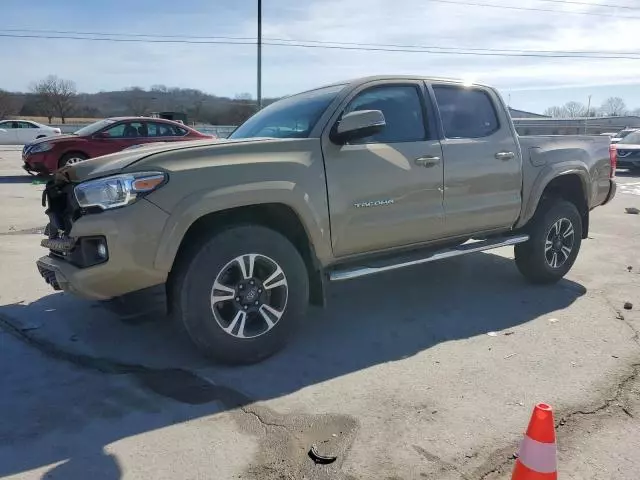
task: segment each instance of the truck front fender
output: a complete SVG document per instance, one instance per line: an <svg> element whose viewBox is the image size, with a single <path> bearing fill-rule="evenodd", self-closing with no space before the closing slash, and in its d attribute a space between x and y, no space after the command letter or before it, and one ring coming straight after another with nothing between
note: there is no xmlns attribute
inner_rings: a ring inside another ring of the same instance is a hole
<svg viewBox="0 0 640 480"><path fill-rule="evenodd" d="M322 263L324 259L329 259L331 255L330 235L327 208L326 204L316 205L311 202L313 197L293 182L287 181L264 181L231 186L213 190L201 190L192 193L179 202L172 211L165 225L156 256L155 268L164 271L170 271L183 238L191 226L203 216L241 207L269 204L282 204L292 209L297 215L305 229L309 240L313 245L318 260Z"/></svg>

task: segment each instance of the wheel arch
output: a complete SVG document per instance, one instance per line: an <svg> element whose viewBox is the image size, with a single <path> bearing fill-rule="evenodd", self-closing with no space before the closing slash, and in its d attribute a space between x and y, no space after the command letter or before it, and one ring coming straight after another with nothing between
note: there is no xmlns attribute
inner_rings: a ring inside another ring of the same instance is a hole
<svg viewBox="0 0 640 480"><path fill-rule="evenodd" d="M553 198L560 198L574 204L578 210L582 219L582 238L587 238L589 229L589 210L588 187L589 183L588 174L583 168L574 168L560 173L553 172L545 177L531 190L530 200L525 212L518 223L518 228L526 225L533 217L538 208L543 202Z"/></svg>
<svg viewBox="0 0 640 480"><path fill-rule="evenodd" d="M311 304L321 305L325 304L324 285L324 271L309 226L304 222L303 217L296 208L286 203L274 201L272 202L247 204L223 209L203 212L187 225L183 224L178 230L184 229L183 233L177 234L175 228L161 244L156 259L156 266L169 271L168 282L172 281L179 266L201 243L211 236L212 232L218 232L235 225L251 224L263 226L274 230L286 237L298 251L304 260L309 278Z"/></svg>

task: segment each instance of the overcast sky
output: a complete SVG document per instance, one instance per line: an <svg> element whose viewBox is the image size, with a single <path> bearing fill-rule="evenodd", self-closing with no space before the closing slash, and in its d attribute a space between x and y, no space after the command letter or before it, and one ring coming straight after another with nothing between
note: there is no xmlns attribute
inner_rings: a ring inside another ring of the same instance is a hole
<svg viewBox="0 0 640 480"><path fill-rule="evenodd" d="M469 2L565 11L560 13L460 5L430 0L263 0L263 36L269 38L374 44L395 44L453 48L630 52L639 51L640 0L579 0L587 5L538 0L465 0ZM574 100L586 103L591 93L593 105L599 106L608 95L622 96L630 108L640 107L640 59L559 59L320 49L266 45L263 54L263 96L280 96L331 82L371 74L405 73L468 78L497 86L512 107L541 112L548 106ZM147 88L154 84L197 88L212 94L232 96L246 91L255 96L255 45L125 43L0 37L0 88L25 91L33 80L52 74L76 81L79 90L87 92L118 89L134 85ZM256 0L113 0L105 1L71 0L1 0L0 5L0 34L24 34L28 32L7 32L8 28L131 34L252 37L256 34ZM595 7L599 3L634 6L636 10ZM599 15L582 15L574 12L595 13Z"/></svg>

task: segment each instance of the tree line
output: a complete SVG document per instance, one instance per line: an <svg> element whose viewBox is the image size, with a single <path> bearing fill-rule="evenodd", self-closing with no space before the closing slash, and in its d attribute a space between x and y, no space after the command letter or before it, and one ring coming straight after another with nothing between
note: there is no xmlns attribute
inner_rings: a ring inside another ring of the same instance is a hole
<svg viewBox="0 0 640 480"><path fill-rule="evenodd" d="M608 97L599 108L591 107L580 102L571 101L561 106L554 106L547 108L544 112L545 115L555 118L573 118L584 117L607 116L615 117L619 116L632 115L640 116L640 107L630 111L621 97Z"/></svg>
<svg viewBox="0 0 640 480"><path fill-rule="evenodd" d="M136 86L115 91L101 92L91 94L78 92L75 82L50 75L31 84L28 92L10 92L0 89L0 120L12 116L45 116L50 124L55 118L64 123L71 117L98 118L117 116L146 116L153 112L171 111L187 114L189 123L208 123L218 125L238 125L257 111L257 105L249 93L240 93L232 97L221 97L205 93L200 90L155 85L148 89ZM263 99L263 105L267 105L277 99Z"/></svg>
<svg viewBox="0 0 640 480"><path fill-rule="evenodd" d="M137 86L129 87L122 90L90 94L78 92L76 85L73 81L50 75L31 84L28 92L10 92L0 89L0 120L12 116L45 116L50 124L56 117L64 124L69 117L98 118L117 116L144 116L154 112L170 111L185 113L190 123L208 123L216 125L239 125L257 110L257 106L248 93L235 94L234 98L217 96L205 93L200 90L172 87L159 84L147 89ZM640 115L640 108L629 110L621 97L610 97L598 108L588 106L581 102L571 101L561 106L553 106L546 109L544 114L554 118L568 118L602 116ZM263 103L267 105L277 99L266 99Z"/></svg>

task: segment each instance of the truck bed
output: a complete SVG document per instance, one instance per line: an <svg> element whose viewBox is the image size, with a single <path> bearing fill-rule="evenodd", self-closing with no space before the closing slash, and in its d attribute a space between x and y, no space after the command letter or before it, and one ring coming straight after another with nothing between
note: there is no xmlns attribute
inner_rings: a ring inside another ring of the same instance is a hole
<svg viewBox="0 0 640 480"><path fill-rule="evenodd" d="M611 167L609 156L610 138L596 135L579 135L571 136L547 135L545 136L518 136L523 162L523 199L535 198L535 192L531 192L539 187L546 177L555 175L555 165L560 164L566 165L575 163L575 172L582 174L583 181L588 182L586 192L593 192L587 200L590 208L600 205L606 200L610 190Z"/></svg>

